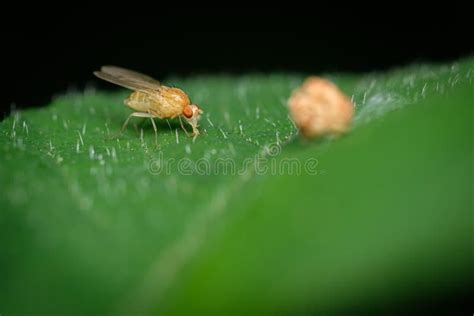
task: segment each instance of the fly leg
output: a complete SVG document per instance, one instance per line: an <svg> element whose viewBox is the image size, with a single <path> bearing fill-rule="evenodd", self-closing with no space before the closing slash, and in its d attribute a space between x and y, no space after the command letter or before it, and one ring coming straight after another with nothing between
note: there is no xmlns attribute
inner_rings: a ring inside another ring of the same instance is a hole
<svg viewBox="0 0 474 316"><path fill-rule="evenodd" d="M155 123L153 120L154 116L153 115L149 113L137 112L132 112L125 121L120 131L117 135L114 136L114 138L117 138L121 136L131 118L134 117L150 118L151 121L154 129L155 135L155 143L158 148L158 146L157 128Z"/></svg>
<svg viewBox="0 0 474 316"><path fill-rule="evenodd" d="M191 136L185 128L182 121L181 116L178 116L180 123L181 126L187 136L189 137Z"/></svg>
<svg viewBox="0 0 474 316"><path fill-rule="evenodd" d="M157 132L157 128L155 123L153 119L154 117L151 113L147 114L150 116L148 116L150 119L154 130L155 136L155 147L158 149L159 148Z"/></svg>
<svg viewBox="0 0 474 316"><path fill-rule="evenodd" d="M122 134L128 124L128 123L133 116L136 116L133 114L140 113L138 112L134 112L129 115L122 126L121 130L116 134L112 136L109 137L110 139L119 138Z"/></svg>

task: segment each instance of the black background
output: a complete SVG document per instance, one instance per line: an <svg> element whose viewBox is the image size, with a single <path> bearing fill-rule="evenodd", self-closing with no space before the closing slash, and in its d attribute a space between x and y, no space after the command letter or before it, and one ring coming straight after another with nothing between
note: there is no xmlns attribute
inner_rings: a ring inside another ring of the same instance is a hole
<svg viewBox="0 0 474 316"><path fill-rule="evenodd" d="M121 12L102 11L90 14L71 5L71 9L66 6L63 12L50 14L30 14L12 15L12 19L3 21L3 88L1 104L3 114L7 113L13 105L18 108L46 105L53 95L73 88L82 89L89 83L104 89L115 88L99 81L92 76L92 72L104 64L112 64L139 70L161 79L169 74L190 75L195 73L224 72L233 73L283 71L314 73L330 71L347 72L358 72L382 70L416 62L443 62L467 56L473 52L473 44L464 33L469 33L469 20L449 11L432 16L423 11L426 20L420 19L420 14L387 16L384 11L379 14L358 15L349 10L344 13L337 8L298 10L283 9L272 11L255 8L217 10L211 8L189 9L185 11L178 7L164 7L160 9L128 8ZM97 9L88 7L87 12Z"/></svg>

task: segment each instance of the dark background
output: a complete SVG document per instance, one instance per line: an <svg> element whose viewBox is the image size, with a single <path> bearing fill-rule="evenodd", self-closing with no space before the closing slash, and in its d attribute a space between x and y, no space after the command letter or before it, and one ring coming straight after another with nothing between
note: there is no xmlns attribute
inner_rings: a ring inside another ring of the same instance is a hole
<svg viewBox="0 0 474 316"><path fill-rule="evenodd" d="M4 116L13 107L20 108L46 105L53 95L64 92L71 88L82 89L90 83L102 89L115 89L112 85L100 82L92 76L92 72L104 64L113 64L141 71L161 79L171 74L187 76L195 73L224 72L233 73L283 71L317 73L330 71L347 72L361 72L383 70L416 62L444 62L467 56L473 52L473 40L462 34L470 31L469 20L451 13L422 20L419 15L386 17L385 13L366 17L348 12L343 14L334 8L325 8L310 14L302 10L293 11L284 9L276 12L265 10L226 10L218 12L207 9L184 11L178 8L165 8L155 11L142 9L84 15L71 5L63 14L36 14L16 16L9 21L3 21L2 33L3 75L4 80L0 104Z"/></svg>

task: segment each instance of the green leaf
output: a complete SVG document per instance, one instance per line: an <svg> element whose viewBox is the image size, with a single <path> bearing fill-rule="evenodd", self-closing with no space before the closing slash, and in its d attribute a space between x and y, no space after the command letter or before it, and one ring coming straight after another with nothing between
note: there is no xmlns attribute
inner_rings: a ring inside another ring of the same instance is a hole
<svg viewBox="0 0 474 316"><path fill-rule="evenodd" d="M236 77L220 75L170 78L164 83L182 87L205 112L201 121L202 134L194 141L183 133L177 121L158 121L160 150L155 150L152 124L135 119L118 140L109 138L119 130L129 111L121 105L126 92L108 94L92 90L60 96L45 108L17 111L0 123L0 183L3 197L0 201L0 314L138 314L245 313L336 312L394 304L422 296L447 293L472 283L472 106L474 102L474 58L446 65L416 65L388 72L362 75L334 74L326 76L340 86L357 104L352 132L339 139L302 141L288 115L286 101L291 91L303 81L303 74L253 74Z"/></svg>

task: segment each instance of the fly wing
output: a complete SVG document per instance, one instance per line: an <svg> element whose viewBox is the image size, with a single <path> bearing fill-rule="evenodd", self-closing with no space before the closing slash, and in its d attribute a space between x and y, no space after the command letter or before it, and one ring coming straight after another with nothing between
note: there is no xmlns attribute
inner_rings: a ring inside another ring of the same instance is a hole
<svg viewBox="0 0 474 316"><path fill-rule="evenodd" d="M147 91L152 90L156 91L160 89L160 82L149 76L130 70L114 66L103 66L100 71L95 71L94 74L99 78L104 80L121 86L129 89L134 90Z"/></svg>
<svg viewBox="0 0 474 316"><path fill-rule="evenodd" d="M132 79L137 81L146 82L155 86L159 86L160 82L157 80L147 75L138 72L123 68L115 66L105 66L101 67L101 72L105 72L118 77L124 77Z"/></svg>

